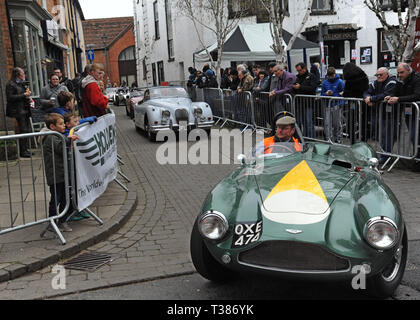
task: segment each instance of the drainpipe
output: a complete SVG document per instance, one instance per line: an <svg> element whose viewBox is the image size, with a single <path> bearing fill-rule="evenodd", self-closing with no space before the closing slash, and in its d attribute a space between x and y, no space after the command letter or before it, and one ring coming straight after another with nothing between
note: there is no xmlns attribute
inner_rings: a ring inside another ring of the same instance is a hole
<svg viewBox="0 0 420 320"><path fill-rule="evenodd" d="M16 58L14 48L15 48L14 39L11 33L13 29L12 27L10 13L8 1L7 0L5 1L6 5L6 12L8 23L9 33L11 41L12 49L12 53L14 66L16 66Z"/></svg>

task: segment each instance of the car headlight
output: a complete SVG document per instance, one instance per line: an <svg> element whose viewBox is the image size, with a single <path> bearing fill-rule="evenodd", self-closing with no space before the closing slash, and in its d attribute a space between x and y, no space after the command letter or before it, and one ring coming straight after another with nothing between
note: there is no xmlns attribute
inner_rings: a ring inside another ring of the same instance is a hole
<svg viewBox="0 0 420 320"><path fill-rule="evenodd" d="M389 249L393 247L398 243L399 239L399 233L398 228L394 222L390 219L385 217L376 217L371 219L366 223L365 228L364 235L367 242L373 247L379 250L385 250Z"/></svg>
<svg viewBox="0 0 420 320"><path fill-rule="evenodd" d="M201 117L203 113L203 110L202 109L197 107L197 108L194 109L194 116L197 117Z"/></svg>
<svg viewBox="0 0 420 320"><path fill-rule="evenodd" d="M229 228L228 222L223 214L213 211L205 213L199 222L199 229L201 234L208 239L213 240L221 240L226 234Z"/></svg>
<svg viewBox="0 0 420 320"><path fill-rule="evenodd" d="M162 117L165 118L169 118L171 113L170 112L169 110L163 110L162 113Z"/></svg>

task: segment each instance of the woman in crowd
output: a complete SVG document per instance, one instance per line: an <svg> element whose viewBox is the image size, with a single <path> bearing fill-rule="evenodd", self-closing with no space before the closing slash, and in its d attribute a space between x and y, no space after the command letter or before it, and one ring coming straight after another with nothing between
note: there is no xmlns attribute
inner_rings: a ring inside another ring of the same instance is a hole
<svg viewBox="0 0 420 320"><path fill-rule="evenodd" d="M52 73L49 78L49 84L42 88L41 91L40 100L41 108L44 112L49 113L55 108L58 108L59 106L57 99L58 94L63 91L69 91L65 85L61 84L58 75Z"/></svg>

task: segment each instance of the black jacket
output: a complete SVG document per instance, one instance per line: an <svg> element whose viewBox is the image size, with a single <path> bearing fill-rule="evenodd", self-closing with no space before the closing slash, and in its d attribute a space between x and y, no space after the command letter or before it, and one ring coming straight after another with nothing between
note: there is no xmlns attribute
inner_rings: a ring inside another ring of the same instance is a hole
<svg viewBox="0 0 420 320"><path fill-rule="evenodd" d="M392 96L399 97L399 102L415 102L420 101L420 74L413 71L410 75L406 81L399 81L398 80L393 93Z"/></svg>
<svg viewBox="0 0 420 320"><path fill-rule="evenodd" d="M30 116L31 115L30 106L30 100L25 96L26 88L23 83L18 83L12 80L7 83L6 88L6 95L7 99L6 114L8 117L12 117L14 118Z"/></svg>
<svg viewBox="0 0 420 320"><path fill-rule="evenodd" d="M311 95L315 95L319 83L316 76L312 73L307 72L303 75L299 75L298 73L296 83L300 84L301 87L298 90L294 89L294 93L296 94Z"/></svg>
<svg viewBox="0 0 420 320"><path fill-rule="evenodd" d="M390 96L394 90L397 82L396 78L392 76L390 76L383 82L378 82L376 79L374 82L370 83L369 88L365 93L363 97L364 98L370 97L371 101L375 103L376 102L382 102L386 96Z"/></svg>
<svg viewBox="0 0 420 320"><path fill-rule="evenodd" d="M347 63L343 69L343 74L345 82L345 88L343 96L351 98L363 98L364 93L368 90L369 86L369 80L365 72L361 68L357 66L353 63Z"/></svg>

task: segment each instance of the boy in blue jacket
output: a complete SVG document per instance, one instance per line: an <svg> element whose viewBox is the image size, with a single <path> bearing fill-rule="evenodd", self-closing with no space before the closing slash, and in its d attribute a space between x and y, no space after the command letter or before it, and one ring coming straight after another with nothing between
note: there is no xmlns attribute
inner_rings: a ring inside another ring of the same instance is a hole
<svg viewBox="0 0 420 320"><path fill-rule="evenodd" d="M325 134L327 138L333 142L342 143L343 130L342 123L342 108L341 108L344 104L344 100L334 100L326 99L325 118ZM336 73L335 68L329 67L327 71L327 79L322 83L322 87L321 96L336 97L342 97L344 92L345 86L344 82Z"/></svg>

